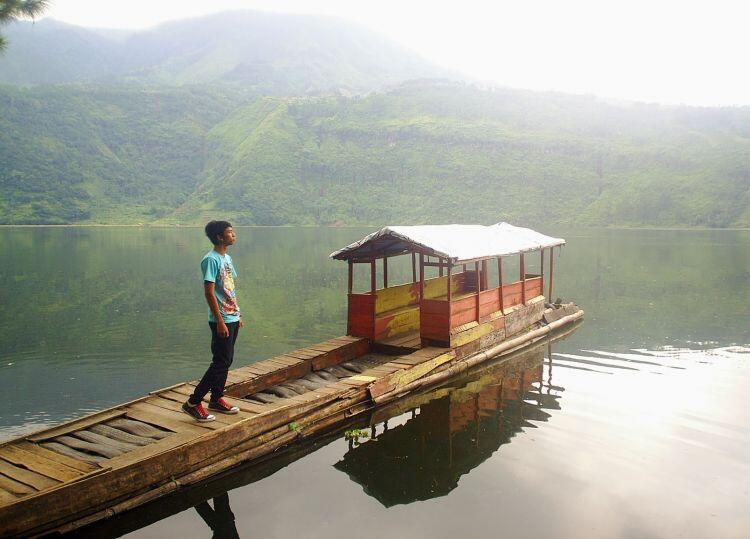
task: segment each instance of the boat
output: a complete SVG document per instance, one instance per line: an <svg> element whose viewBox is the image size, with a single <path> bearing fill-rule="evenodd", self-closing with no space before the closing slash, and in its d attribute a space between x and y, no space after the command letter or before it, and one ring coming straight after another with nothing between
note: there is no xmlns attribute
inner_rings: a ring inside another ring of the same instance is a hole
<svg viewBox="0 0 750 539"><path fill-rule="evenodd" d="M292 444L276 452L165 496L113 518L102 520L78 531L82 537L120 537L181 512L193 509L206 521L206 530L236 530L232 511L214 511L211 518L204 518L207 503L213 499L214 508L233 507L235 501L230 491L258 482L336 440L348 439L348 448L332 467L362 487L363 492L385 507L416 502L446 495L458 486L462 479L522 432L543 427L554 411L560 410L565 388L552 384L554 343L568 337L579 325L573 324L526 348L479 365L463 375L344 421L324 433ZM405 478L394 483L393 477Z"/></svg>
<svg viewBox="0 0 750 539"><path fill-rule="evenodd" d="M506 223L490 225L387 226L329 255L348 264L347 335L230 370L225 393L228 401L240 409L238 415L219 415L213 423L198 423L181 411L181 405L198 382L179 383L109 409L0 443L0 533L4 536L30 536L72 530L126 511L268 454L433 385L440 384L480 364L529 347L584 316L576 304L552 300L554 256L566 241ZM411 262L411 281L395 285L389 283L388 262L397 256ZM370 267L369 290L355 292L354 268L358 263ZM515 280L504 272L504 262L517 257L519 272ZM526 272L535 253L539 256L538 273Z"/></svg>

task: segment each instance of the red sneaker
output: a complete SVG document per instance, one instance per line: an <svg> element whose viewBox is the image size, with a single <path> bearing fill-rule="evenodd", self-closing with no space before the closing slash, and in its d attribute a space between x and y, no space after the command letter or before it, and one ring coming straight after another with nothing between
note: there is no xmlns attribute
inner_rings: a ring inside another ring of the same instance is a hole
<svg viewBox="0 0 750 539"><path fill-rule="evenodd" d="M239 411L239 407L230 405L223 397L215 401L210 401L208 405L209 410L216 411L220 413L229 414L237 414Z"/></svg>
<svg viewBox="0 0 750 539"><path fill-rule="evenodd" d="M207 413L203 407L202 403L192 406L186 401L182 406L182 410L196 420L200 422L209 422L215 420L215 416Z"/></svg>

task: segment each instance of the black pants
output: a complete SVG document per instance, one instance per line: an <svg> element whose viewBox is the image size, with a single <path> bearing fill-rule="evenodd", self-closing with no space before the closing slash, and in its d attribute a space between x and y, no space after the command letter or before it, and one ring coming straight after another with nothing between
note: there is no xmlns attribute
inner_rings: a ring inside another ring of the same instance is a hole
<svg viewBox="0 0 750 539"><path fill-rule="evenodd" d="M217 323L209 322L212 336L211 349L213 355L211 364L200 381L189 400L191 404L198 404L210 390L212 401L216 401L223 396L229 368L232 363L234 354L234 347L238 334L239 322L226 323L230 335L225 338L219 337L217 333Z"/></svg>

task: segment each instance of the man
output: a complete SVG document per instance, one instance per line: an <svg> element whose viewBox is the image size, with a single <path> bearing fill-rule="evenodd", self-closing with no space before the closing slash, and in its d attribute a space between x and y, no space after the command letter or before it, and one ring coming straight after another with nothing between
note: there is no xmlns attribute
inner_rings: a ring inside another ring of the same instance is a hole
<svg viewBox="0 0 750 539"><path fill-rule="evenodd" d="M209 307L209 324L212 336L211 349L213 356L211 364L191 396L182 406L183 411L201 423L213 421L216 417L206 412L201 402L210 390L211 395L208 409L219 413L232 414L238 413L239 409L229 404L223 397L228 371L233 359L235 343L239 329L243 327L240 310L236 300L235 281L236 273L231 257L226 251L235 241L235 234L230 223L226 221L210 221L205 228L205 233L214 246L203 258L201 262L205 297Z"/></svg>

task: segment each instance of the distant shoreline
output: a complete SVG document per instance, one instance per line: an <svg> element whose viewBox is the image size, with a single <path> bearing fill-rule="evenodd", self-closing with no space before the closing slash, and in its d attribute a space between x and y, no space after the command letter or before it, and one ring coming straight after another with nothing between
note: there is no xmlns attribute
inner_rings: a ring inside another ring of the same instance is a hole
<svg viewBox="0 0 750 539"><path fill-rule="evenodd" d="M203 228L203 225L187 225L149 224L145 225L133 224L0 224L0 228L125 228L158 229ZM572 225L554 225L569 229L586 230L643 230L666 231L749 231L750 227L681 227L629 226L594 226ZM372 228L386 226L373 224L358 224L356 225L339 225L335 226L327 225L232 225L236 228L324 228L329 229Z"/></svg>

